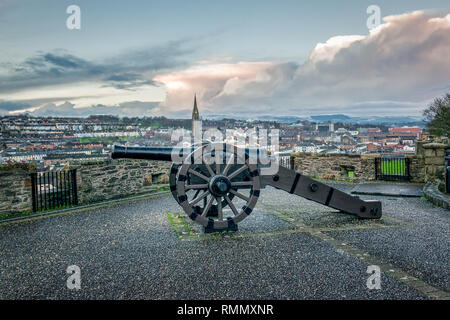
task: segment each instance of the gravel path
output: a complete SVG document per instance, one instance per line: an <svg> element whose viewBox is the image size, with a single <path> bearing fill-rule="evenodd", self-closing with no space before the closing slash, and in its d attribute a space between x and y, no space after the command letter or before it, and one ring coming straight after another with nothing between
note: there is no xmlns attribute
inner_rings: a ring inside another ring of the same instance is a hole
<svg viewBox="0 0 450 320"><path fill-rule="evenodd" d="M449 212L432 206L419 198L362 197L383 200L385 222L361 222L323 206L269 187L263 191L256 209L251 216L242 222L237 233L225 236L203 235L196 226L190 239L179 238L166 215L179 213L180 209L171 196L167 196L16 223L0 225L0 299L246 299L429 299L426 294L382 270L382 290L369 290L366 285L368 263L315 235L316 231L395 265L406 272L443 291L449 291ZM81 290L68 290L66 267L77 264L81 269ZM340 183L334 186L348 192L355 185Z"/></svg>

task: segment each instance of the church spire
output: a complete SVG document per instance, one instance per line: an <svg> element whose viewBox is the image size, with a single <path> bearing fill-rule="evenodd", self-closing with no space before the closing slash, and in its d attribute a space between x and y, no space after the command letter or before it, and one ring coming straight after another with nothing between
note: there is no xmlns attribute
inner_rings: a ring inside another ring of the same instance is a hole
<svg viewBox="0 0 450 320"><path fill-rule="evenodd" d="M196 120L200 120L199 113L197 105L196 94L194 96L194 105L192 115L192 121Z"/></svg>
<svg viewBox="0 0 450 320"><path fill-rule="evenodd" d="M197 105L196 93L194 96L194 103L192 115L192 133L193 137L198 137L200 134L200 137L202 132L201 125L201 121Z"/></svg>

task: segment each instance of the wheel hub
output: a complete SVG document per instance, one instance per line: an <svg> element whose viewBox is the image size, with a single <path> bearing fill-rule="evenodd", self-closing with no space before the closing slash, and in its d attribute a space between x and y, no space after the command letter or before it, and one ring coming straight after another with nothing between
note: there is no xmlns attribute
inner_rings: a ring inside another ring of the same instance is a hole
<svg viewBox="0 0 450 320"><path fill-rule="evenodd" d="M229 191L231 188L231 183L229 179L225 176L221 175L217 175L211 179L209 185L209 189L211 193L212 194L217 197L221 197L226 195Z"/></svg>

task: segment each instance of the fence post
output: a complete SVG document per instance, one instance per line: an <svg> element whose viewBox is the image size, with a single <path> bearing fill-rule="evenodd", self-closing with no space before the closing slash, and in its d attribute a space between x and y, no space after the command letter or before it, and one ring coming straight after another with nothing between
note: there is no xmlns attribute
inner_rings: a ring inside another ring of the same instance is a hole
<svg viewBox="0 0 450 320"><path fill-rule="evenodd" d="M380 159L376 157L374 158L375 170L375 180L376 180L380 179L378 177L378 159Z"/></svg>
<svg viewBox="0 0 450 320"><path fill-rule="evenodd" d="M72 173L73 194L74 204L77 205L78 205L77 185L77 181L76 174L77 169L72 169L71 175Z"/></svg>
<svg viewBox="0 0 450 320"><path fill-rule="evenodd" d="M36 212L37 210L37 191L37 173L31 173L30 176L31 180L32 192L32 208L33 212Z"/></svg>
<svg viewBox="0 0 450 320"><path fill-rule="evenodd" d="M42 181L41 174L39 174L39 184L38 182L39 186L39 208L41 211L42 207Z"/></svg>
<svg viewBox="0 0 450 320"><path fill-rule="evenodd" d="M407 177L408 182L409 181L411 180L410 167L410 160L412 159L408 158L405 158L405 173Z"/></svg>

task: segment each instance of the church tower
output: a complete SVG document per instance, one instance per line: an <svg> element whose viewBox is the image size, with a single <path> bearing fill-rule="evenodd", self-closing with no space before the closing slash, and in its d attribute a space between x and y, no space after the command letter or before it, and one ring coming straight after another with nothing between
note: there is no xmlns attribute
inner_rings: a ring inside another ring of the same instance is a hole
<svg viewBox="0 0 450 320"><path fill-rule="evenodd" d="M194 104L192 114L192 134L194 137L196 133L199 128L199 121L201 120L199 114L198 108L197 106L196 93L194 96ZM201 132L200 133L201 135Z"/></svg>

